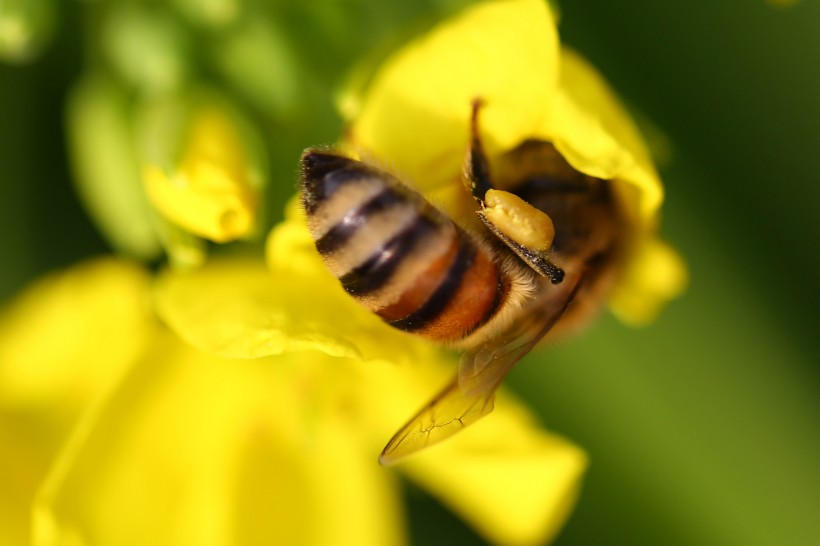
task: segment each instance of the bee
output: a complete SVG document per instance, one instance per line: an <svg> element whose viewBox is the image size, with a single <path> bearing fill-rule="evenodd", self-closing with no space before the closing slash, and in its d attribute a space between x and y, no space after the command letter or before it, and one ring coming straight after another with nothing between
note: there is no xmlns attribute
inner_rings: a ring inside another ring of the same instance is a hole
<svg viewBox="0 0 820 546"><path fill-rule="evenodd" d="M379 460L386 465L451 436L493 410L494 392L518 361L543 339L574 329L598 309L623 259L626 223L611 182L588 176L572 168L550 142L528 139L497 160L491 168L479 135L478 120L481 101L474 101L465 172L465 192L473 196L475 221L459 224L393 175L366 163L320 149L306 149L301 159L300 191L308 225L319 254L346 292L391 326L463 350L456 377L396 433L383 450Z"/></svg>

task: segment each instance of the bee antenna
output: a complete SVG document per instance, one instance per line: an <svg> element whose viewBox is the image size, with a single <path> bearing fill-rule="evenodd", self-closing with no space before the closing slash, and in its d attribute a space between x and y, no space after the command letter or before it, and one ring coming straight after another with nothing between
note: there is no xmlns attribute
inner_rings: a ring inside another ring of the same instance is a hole
<svg viewBox="0 0 820 546"><path fill-rule="evenodd" d="M481 108L485 106L485 101L481 97L477 97L472 100L471 104L472 110L471 121L474 128L477 126L478 113Z"/></svg>

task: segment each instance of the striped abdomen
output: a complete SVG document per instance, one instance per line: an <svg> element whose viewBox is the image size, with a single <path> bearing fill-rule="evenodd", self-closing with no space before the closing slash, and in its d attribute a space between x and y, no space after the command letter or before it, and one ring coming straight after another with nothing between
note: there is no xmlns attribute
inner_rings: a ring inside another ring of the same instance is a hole
<svg viewBox="0 0 820 546"><path fill-rule="evenodd" d="M455 342L472 335L493 319L507 302L512 282L484 245L480 244L417 194L386 173L361 162L330 153L308 150L302 157L301 191L309 228L325 262L347 292L394 327L444 342Z"/></svg>

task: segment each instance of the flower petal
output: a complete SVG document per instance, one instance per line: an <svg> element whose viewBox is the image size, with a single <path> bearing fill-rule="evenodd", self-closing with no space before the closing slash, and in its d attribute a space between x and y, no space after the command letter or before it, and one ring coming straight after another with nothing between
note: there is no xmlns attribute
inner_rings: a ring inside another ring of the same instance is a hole
<svg viewBox="0 0 820 546"><path fill-rule="evenodd" d="M311 297L311 287L294 279L280 279L272 275L261 262L247 259L238 261L213 260L201 269L191 272L164 271L155 286L155 299L158 315L186 341L203 351L233 358L256 358L294 350L315 349L339 356L360 356L353 342L334 332L327 316L328 328L314 326L315 311L310 305L318 302Z"/></svg>
<svg viewBox="0 0 820 546"><path fill-rule="evenodd" d="M520 417L497 406L495 412L477 425L473 435L465 435L465 441L445 443L439 454L423 453L405 465L408 475L458 513L481 533L494 543L509 545L534 545L551 541L560 530L575 504L587 461L583 451L564 439L549 434L521 421Z"/></svg>
<svg viewBox="0 0 820 546"><path fill-rule="evenodd" d="M143 171L143 181L150 200L165 217L196 234L217 242L226 242L247 235L253 227L255 219L256 195L253 189L253 173L239 131L226 111L213 104L202 104L192 113L186 141L180 163L173 172L168 172L159 165L147 163Z"/></svg>
<svg viewBox="0 0 820 546"><path fill-rule="evenodd" d="M303 373L304 369L336 361L319 353L299 353L268 360L238 362L201 354L166 333L107 403L86 422L85 430L73 438L38 496L34 519L35 545L63 544L68 537L87 544L180 544L216 546L234 544L377 545L402 543L396 486L388 474L371 462L343 410L317 414L322 399L314 387L318 377Z"/></svg>
<svg viewBox="0 0 820 546"><path fill-rule="evenodd" d="M482 116L482 134L486 133L489 151L510 148L524 138L533 134L543 121L548 109L546 98L552 95L558 72L558 40L552 15L546 3L539 0L503 0L476 5L413 42L391 58L376 76L367 94L360 114L351 127L351 140L367 154L387 163L409 178L418 189L429 190L448 182L460 172L469 140L468 122L473 101L480 97L488 106Z"/></svg>
<svg viewBox="0 0 820 546"><path fill-rule="evenodd" d="M161 318L184 339L201 350L233 358L254 358L297 350L314 349L333 356L391 360L398 354L411 353L424 342L389 327L350 298L321 262L303 220L292 218L274 229L269 237L268 250L273 270L267 270L261 262L250 260L215 260L199 270L187 273L167 271L161 275L155 290L156 307Z"/></svg>
<svg viewBox="0 0 820 546"><path fill-rule="evenodd" d="M556 534L573 507L586 465L586 456L580 448L539 428L527 410L509 394L501 389L493 413L445 442L432 446L395 466L458 513L480 533L496 544L523 545L544 543ZM392 434L439 389L454 371L441 352L432 353L426 358L407 365L369 367L359 374L361 391L358 396L364 405L371 429L381 434L377 449L383 446Z"/></svg>
<svg viewBox="0 0 820 546"><path fill-rule="evenodd" d="M128 262L110 259L92 261L49 276L33 285L4 310L0 322L0 484L0 541L4 544L28 544L31 502L58 449L85 410L109 389L141 352L152 323L146 300L148 284L147 272Z"/></svg>
<svg viewBox="0 0 820 546"><path fill-rule="evenodd" d="M49 276L32 286L4 312L0 323L0 403L3 407L30 408L51 408L55 417L70 422L86 404L123 371L127 364L139 354L151 324L147 298L148 276L146 271L132 263L111 259L102 259L85 263L63 272Z"/></svg>
<svg viewBox="0 0 820 546"><path fill-rule="evenodd" d="M668 301L680 295L683 291L688 281L687 269L680 255L671 247L657 238L648 238L635 252L626 270L616 286L610 300L610 308L619 319L626 323L636 325L644 325L652 321Z"/></svg>
<svg viewBox="0 0 820 546"><path fill-rule="evenodd" d="M663 189L643 140L628 113L595 68L577 53L564 46L561 51L561 74L551 113L535 136L551 141L572 166L582 172L603 179L613 179L620 184L630 186L622 189L636 225L654 227L655 216L663 198Z"/></svg>

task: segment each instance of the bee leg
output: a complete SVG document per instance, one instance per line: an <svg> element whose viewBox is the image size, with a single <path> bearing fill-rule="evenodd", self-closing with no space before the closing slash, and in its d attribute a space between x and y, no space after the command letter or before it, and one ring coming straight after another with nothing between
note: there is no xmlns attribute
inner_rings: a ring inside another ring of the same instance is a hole
<svg viewBox="0 0 820 546"><path fill-rule="evenodd" d="M482 209L476 213L488 229L538 274L549 278L552 284L560 284L564 277L564 270L550 261L547 255L551 245L554 232L552 221L546 213L531 206L517 197L507 192L495 190L490 179L489 165L482 143L479 130L479 112L483 105L481 98L475 98L472 103L470 148L465 171L465 184ZM491 190L498 198L499 206L488 204L487 200L494 201L488 194ZM491 218L493 209L504 209L495 219ZM542 233L536 228L548 223L549 229ZM505 222L508 217L515 220ZM529 232L537 232L535 237ZM522 232L522 226L528 227Z"/></svg>
<svg viewBox="0 0 820 546"><path fill-rule="evenodd" d="M478 122L479 112L484 102L479 98L475 98L472 103L470 151L467 158L465 183L474 198L482 205L484 205L484 198L488 190L494 189L490 179L489 166L487 158L483 148L479 131Z"/></svg>

